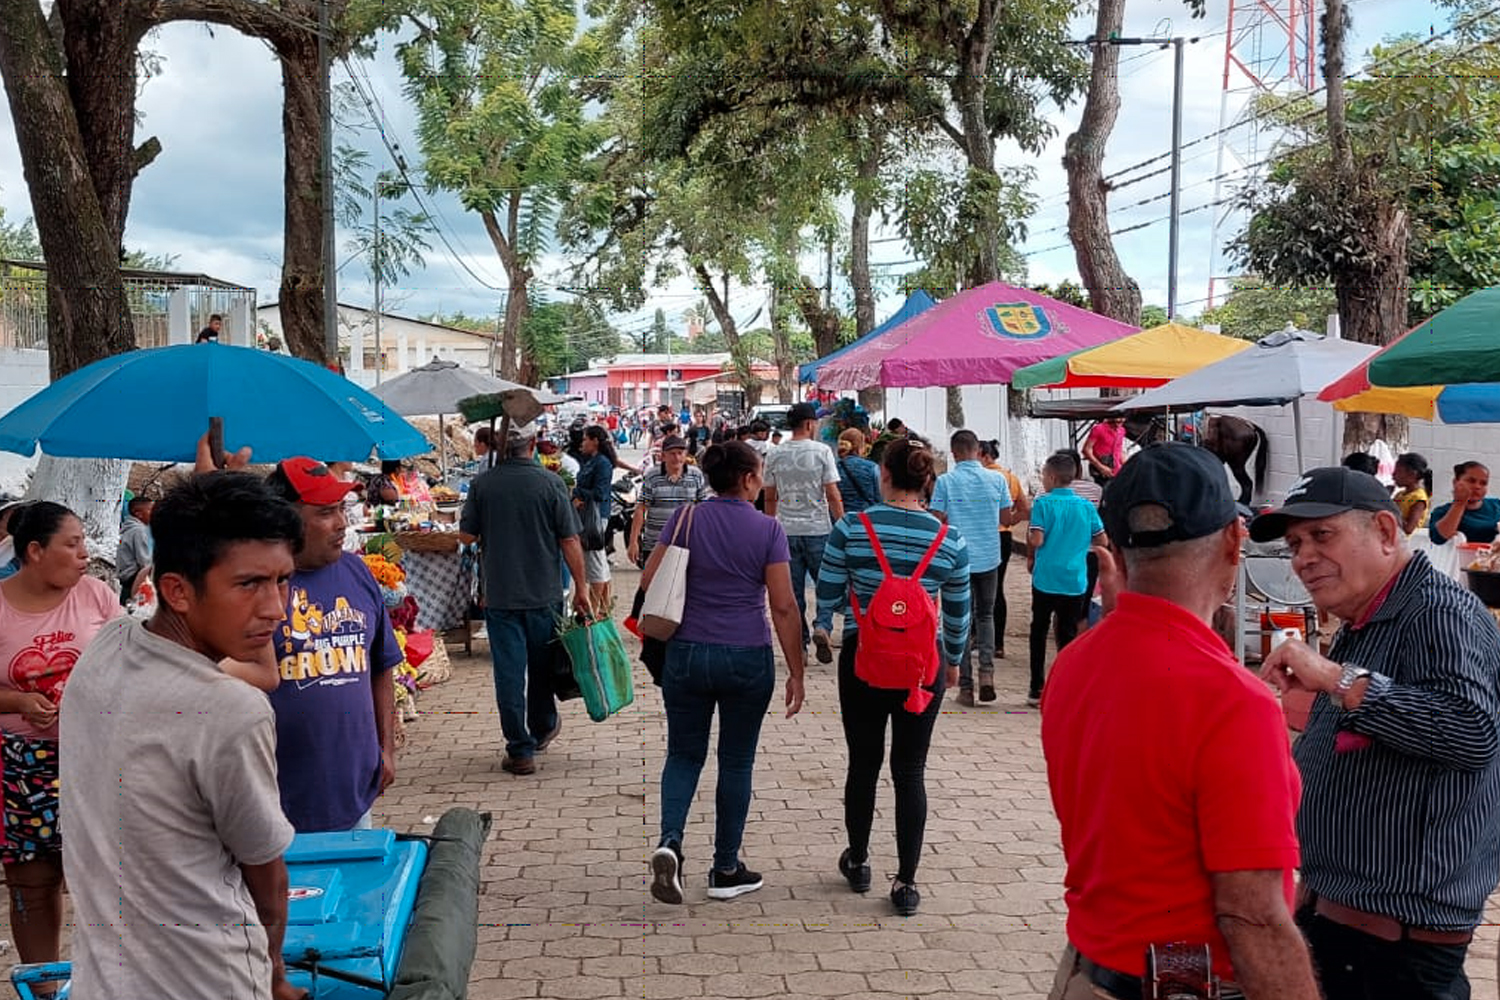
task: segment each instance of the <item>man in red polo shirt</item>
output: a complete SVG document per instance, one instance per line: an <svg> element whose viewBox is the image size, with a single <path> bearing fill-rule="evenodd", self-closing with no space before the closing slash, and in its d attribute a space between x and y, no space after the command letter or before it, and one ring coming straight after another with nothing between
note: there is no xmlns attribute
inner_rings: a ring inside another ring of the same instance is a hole
<svg viewBox="0 0 1500 1000"><path fill-rule="evenodd" d="M1065 854L1068 946L1062 958L1050 1000L1141 997L1148 945L1182 942L1207 945L1226 995L1258 1000L1318 1000L1306 946L1292 918L1292 873L1300 860L1294 822L1300 788L1280 707L1265 685L1239 665L1209 623L1234 586L1244 529L1220 462L1204 450L1170 443L1147 449L1124 466L1106 489L1100 511L1108 537L1123 559L1124 587L1114 611L1057 657L1042 704L1042 741Z"/></svg>

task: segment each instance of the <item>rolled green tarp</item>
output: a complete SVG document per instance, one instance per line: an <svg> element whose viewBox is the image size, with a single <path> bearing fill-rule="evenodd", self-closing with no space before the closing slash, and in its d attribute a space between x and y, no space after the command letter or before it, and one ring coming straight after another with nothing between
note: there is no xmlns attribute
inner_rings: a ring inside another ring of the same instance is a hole
<svg viewBox="0 0 1500 1000"><path fill-rule="evenodd" d="M431 835L427 866L420 883L411 922L389 1000L462 1000L467 996L468 979L477 948L478 905L481 855L491 822L490 814L457 807L442 814Z"/></svg>

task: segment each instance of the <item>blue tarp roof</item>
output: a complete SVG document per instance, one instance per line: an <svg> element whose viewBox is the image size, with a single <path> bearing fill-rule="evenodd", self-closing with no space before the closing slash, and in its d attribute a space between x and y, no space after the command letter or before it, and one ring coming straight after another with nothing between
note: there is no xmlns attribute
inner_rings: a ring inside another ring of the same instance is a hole
<svg viewBox="0 0 1500 1000"><path fill-rule="evenodd" d="M920 289L910 294L900 309L883 323L864 336L819 359L807 363L799 367L799 381L803 383L815 382L819 369L825 364L837 358L856 347L874 338L879 336L936 305L936 301L925 291Z"/></svg>

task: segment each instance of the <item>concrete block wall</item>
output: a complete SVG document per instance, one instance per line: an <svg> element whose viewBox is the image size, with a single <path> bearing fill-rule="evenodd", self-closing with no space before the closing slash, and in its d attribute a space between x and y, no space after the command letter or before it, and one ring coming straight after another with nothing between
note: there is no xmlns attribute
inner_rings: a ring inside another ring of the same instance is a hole
<svg viewBox="0 0 1500 1000"><path fill-rule="evenodd" d="M44 350L12 349L0 349L0 414L8 412L47 385L49 381L48 353ZM0 492L18 494L24 491L28 475L37 463L37 456L22 456L7 452L0 452Z"/></svg>

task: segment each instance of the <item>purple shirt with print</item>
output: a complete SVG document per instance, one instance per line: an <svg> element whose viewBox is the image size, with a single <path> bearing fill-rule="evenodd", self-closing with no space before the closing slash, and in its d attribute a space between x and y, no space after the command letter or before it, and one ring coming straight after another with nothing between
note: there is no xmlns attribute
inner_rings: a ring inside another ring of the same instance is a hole
<svg viewBox="0 0 1500 1000"><path fill-rule="evenodd" d="M276 715L278 778L284 812L299 833L352 829L379 795L382 770L372 684L392 684L388 671L403 661L378 585L360 557L345 552L338 562L313 571L296 571L290 579L288 616L275 639L281 684L268 696Z"/></svg>
<svg viewBox="0 0 1500 1000"><path fill-rule="evenodd" d="M672 538L678 520L690 510L694 512L687 541L680 540L690 551L683 621L673 638L689 642L748 647L771 645L771 631L767 615L765 572L767 565L789 562L789 549L785 531L777 520L766 516L747 501L715 497L674 512L662 530L659 544L664 545Z"/></svg>

